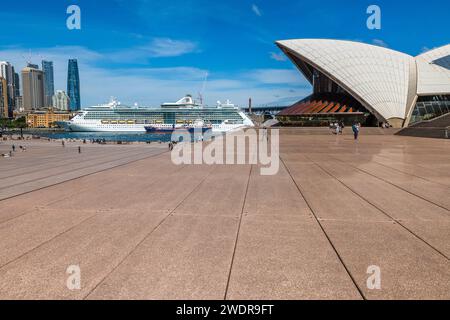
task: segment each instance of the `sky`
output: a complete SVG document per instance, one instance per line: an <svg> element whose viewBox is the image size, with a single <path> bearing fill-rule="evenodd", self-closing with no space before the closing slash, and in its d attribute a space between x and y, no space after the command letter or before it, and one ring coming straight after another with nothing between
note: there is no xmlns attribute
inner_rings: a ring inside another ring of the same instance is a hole
<svg viewBox="0 0 450 320"><path fill-rule="evenodd" d="M0 60L10 61L20 71L28 60L40 64L42 59L54 61L55 89L66 90L67 72L67 59L78 58L81 87L81 104L85 106L106 102L113 96L124 104L133 105L157 106L163 102L172 102L189 93L195 96L202 92L207 105L228 99L241 106L246 106L250 97L255 105L278 104L285 105L298 100L311 92L311 86L285 57L274 43L277 40L301 38L326 38L358 41L386 47L413 55L450 43L448 16L450 0L428 0L424 2L373 0L315 0L230 0L226 1L208 0L92 0L52 1L16 0L3 3L0 12ZM67 9L71 5L78 5L81 11L81 30L71 30L66 27ZM374 4L381 8L381 30L367 29L367 8Z"/></svg>

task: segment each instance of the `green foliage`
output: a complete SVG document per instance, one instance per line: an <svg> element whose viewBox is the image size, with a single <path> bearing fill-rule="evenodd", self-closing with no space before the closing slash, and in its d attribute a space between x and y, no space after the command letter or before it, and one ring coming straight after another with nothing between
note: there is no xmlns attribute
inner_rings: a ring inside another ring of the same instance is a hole
<svg viewBox="0 0 450 320"><path fill-rule="evenodd" d="M1 131L5 130L6 128L10 128L11 124L11 120L6 118L0 118L0 127Z"/></svg>
<svg viewBox="0 0 450 320"><path fill-rule="evenodd" d="M27 127L26 117L22 117L15 119L0 118L0 128L2 131L8 128L9 129L16 129L20 128L22 129Z"/></svg>

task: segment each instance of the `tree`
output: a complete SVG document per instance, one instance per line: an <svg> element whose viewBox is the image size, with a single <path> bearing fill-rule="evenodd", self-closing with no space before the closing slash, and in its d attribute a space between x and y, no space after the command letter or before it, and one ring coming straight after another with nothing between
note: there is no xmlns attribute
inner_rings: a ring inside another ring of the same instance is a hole
<svg viewBox="0 0 450 320"><path fill-rule="evenodd" d="M20 129L20 133L22 140L23 138L23 129L28 127L26 126L28 126L26 121L26 117L22 116L24 117L16 118L18 119L14 120L14 127L18 128Z"/></svg>
<svg viewBox="0 0 450 320"><path fill-rule="evenodd" d="M5 118L0 118L0 137L2 136L4 131L5 131L6 128L10 127L11 123L11 121L9 119Z"/></svg>

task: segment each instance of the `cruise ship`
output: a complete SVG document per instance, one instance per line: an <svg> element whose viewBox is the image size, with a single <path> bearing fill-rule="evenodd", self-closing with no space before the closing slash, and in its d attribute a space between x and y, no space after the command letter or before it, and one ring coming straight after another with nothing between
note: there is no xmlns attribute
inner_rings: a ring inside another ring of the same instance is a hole
<svg viewBox="0 0 450 320"><path fill-rule="evenodd" d="M139 107L128 107L122 105L113 98L108 104L89 107L78 112L71 120L57 123L67 130L79 132L85 131L96 132L146 132L145 127L150 126L163 129L166 128L182 128L191 125L200 120L207 124L211 127L213 132L225 132L244 127L254 126L253 122L249 119L245 113L229 101L222 103L218 101L216 106L210 107L199 104L193 99L191 95L187 95L174 103L163 103L159 108Z"/></svg>

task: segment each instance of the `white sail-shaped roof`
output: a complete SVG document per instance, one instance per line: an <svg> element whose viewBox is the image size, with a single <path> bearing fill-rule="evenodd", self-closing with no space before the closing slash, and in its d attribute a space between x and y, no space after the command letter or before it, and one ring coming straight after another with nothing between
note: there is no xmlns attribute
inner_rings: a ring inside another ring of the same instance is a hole
<svg viewBox="0 0 450 320"><path fill-rule="evenodd" d="M390 119L394 118L405 119L412 100L411 95L415 96L416 84L416 67L415 60L412 56L382 47L356 42L336 40L312 39L291 40L277 41L278 45L286 52L295 56L322 72L341 86L357 99L369 110L385 119Z"/></svg>
<svg viewBox="0 0 450 320"><path fill-rule="evenodd" d="M442 47L429 51L416 57L418 76L418 82L417 91L418 95L445 94L450 93L450 44Z"/></svg>

